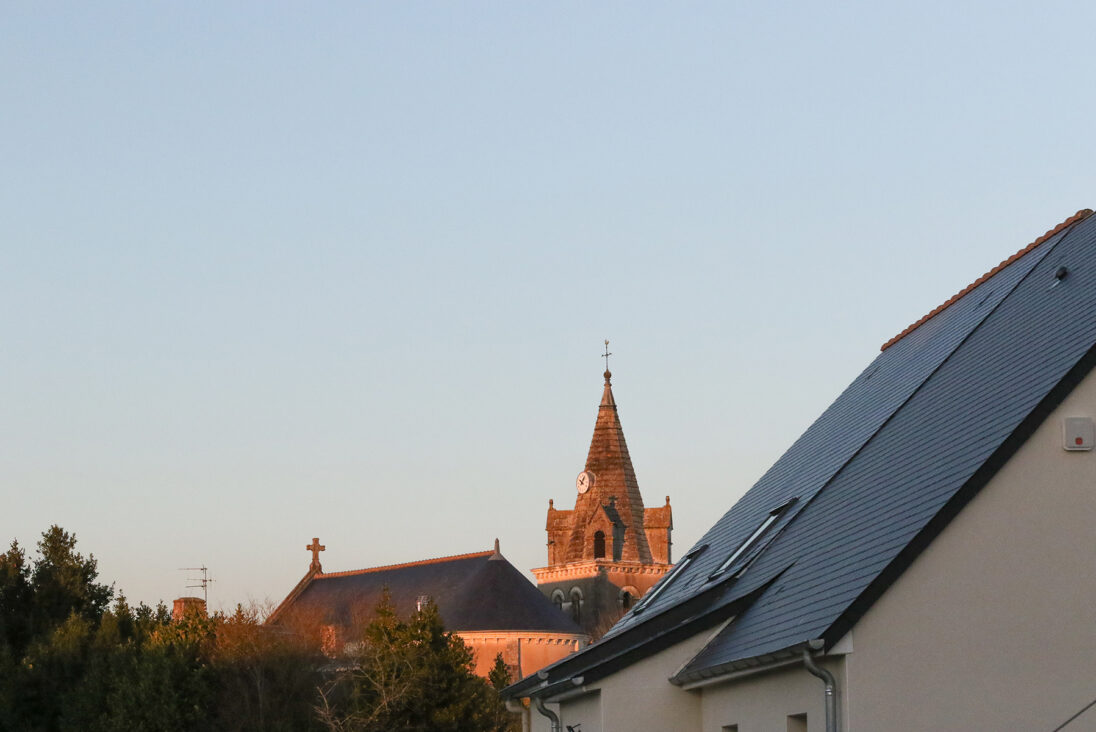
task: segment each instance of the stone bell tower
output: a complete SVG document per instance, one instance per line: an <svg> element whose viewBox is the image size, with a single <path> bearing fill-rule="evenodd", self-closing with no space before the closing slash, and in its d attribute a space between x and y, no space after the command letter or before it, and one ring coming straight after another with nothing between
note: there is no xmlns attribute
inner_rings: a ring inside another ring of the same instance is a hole
<svg viewBox="0 0 1096 732"><path fill-rule="evenodd" d="M611 372L606 368L604 387L586 463L576 480L577 497L574 510L558 510L550 499L547 516L548 566L532 570L542 592L558 607L571 615L593 639L600 637L651 587L671 568L672 512L668 495L664 506L645 508L621 426L611 384Z"/></svg>

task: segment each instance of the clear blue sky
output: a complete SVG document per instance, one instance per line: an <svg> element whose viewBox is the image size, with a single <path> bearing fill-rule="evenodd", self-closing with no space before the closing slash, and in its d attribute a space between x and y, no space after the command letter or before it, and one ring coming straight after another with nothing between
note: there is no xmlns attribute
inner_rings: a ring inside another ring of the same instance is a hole
<svg viewBox="0 0 1096 732"><path fill-rule="evenodd" d="M1093 137L1096 5L923 2L842 4L746 3L0 3L0 540L31 544L53 522L65 526L132 600L169 600L187 592L181 566L209 565L213 607L284 597L308 567L310 537L320 536L329 572L487 549L495 537L518 568L543 566L547 500L571 506L600 397L602 339L610 338L616 400L647 505L673 497L678 554L732 504L874 356L880 344L1004 258L1080 208L1095 205Z"/></svg>

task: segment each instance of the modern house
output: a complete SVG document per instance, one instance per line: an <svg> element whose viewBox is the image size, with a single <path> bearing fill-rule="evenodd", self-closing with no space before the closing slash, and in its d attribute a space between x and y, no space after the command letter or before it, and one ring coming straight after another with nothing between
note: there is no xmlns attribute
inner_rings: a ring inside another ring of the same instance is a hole
<svg viewBox="0 0 1096 732"><path fill-rule="evenodd" d="M1057 226L884 344L880 354L766 473L599 642L510 686L505 693L530 728L587 731L692 730L707 732L1017 730L1077 732L1096 728L1096 375L1096 219L1086 209Z"/></svg>

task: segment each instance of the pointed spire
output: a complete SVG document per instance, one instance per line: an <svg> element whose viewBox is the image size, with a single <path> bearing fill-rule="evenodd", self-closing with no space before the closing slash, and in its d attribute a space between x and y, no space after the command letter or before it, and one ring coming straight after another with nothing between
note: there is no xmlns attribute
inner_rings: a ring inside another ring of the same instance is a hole
<svg viewBox="0 0 1096 732"><path fill-rule="evenodd" d="M611 371L605 370L603 392L585 467L594 477L592 488L577 498L573 527L567 548L566 561L579 561L587 552L587 525L602 506L610 503L610 497L615 496L615 507L625 527L624 542L620 556L626 561L652 562L652 557L644 526L644 506L620 422L611 382Z"/></svg>
<svg viewBox="0 0 1096 732"><path fill-rule="evenodd" d="M500 560L504 559L500 551L500 540L496 537L494 541L494 549L493 554L489 557L489 561L496 560Z"/></svg>

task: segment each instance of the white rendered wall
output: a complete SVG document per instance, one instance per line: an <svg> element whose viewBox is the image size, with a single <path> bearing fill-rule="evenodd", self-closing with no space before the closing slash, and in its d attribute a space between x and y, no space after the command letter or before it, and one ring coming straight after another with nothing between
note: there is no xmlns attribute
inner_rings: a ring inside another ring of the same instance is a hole
<svg viewBox="0 0 1096 732"><path fill-rule="evenodd" d="M861 620L853 630L855 649L847 658L848 729L853 732L967 730L1053 730L1096 696L1096 453L1065 451L1062 446L1062 419L1066 416L1096 416L1096 378L1090 374ZM1067 727L1067 732L1096 731L1096 708Z"/></svg>
<svg viewBox="0 0 1096 732"><path fill-rule="evenodd" d="M724 683L706 686L697 690L702 696L702 726L696 729L706 732L720 732L730 725L738 725L738 732L786 732L788 716L806 713L809 732L825 732L825 720L824 683L806 670L801 662L766 673L745 677ZM817 661L836 677L839 693L844 685L844 665L841 657ZM839 699L839 705L844 704L844 699Z"/></svg>
<svg viewBox="0 0 1096 732"><path fill-rule="evenodd" d="M681 665L694 656L711 637L711 631L693 637L660 653L631 665L623 672L615 674L593 685L597 693L563 701L560 705L562 722L565 726L580 724L582 732L633 732L637 730L696 730L700 722L699 697L670 684L668 679Z"/></svg>

